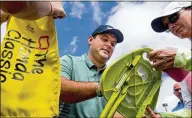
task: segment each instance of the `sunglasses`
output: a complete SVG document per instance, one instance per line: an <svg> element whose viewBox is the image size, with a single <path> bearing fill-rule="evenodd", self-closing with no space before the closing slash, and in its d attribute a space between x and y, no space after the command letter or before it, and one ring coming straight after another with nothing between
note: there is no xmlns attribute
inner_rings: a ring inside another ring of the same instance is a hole
<svg viewBox="0 0 192 118"><path fill-rule="evenodd" d="M171 23L171 24L176 23L179 18L180 14L181 13L177 12L173 14L168 16L167 18L167 22L166 23L162 22L162 23L164 26L165 27L168 29L168 24Z"/></svg>
<svg viewBox="0 0 192 118"><path fill-rule="evenodd" d="M181 13L177 12L173 14L169 16L168 15L168 19L169 23L173 23L172 24L176 22L177 22L178 18L179 19L180 14Z"/></svg>
<svg viewBox="0 0 192 118"><path fill-rule="evenodd" d="M176 92L180 90L182 89L180 88L176 89L173 90Z"/></svg>

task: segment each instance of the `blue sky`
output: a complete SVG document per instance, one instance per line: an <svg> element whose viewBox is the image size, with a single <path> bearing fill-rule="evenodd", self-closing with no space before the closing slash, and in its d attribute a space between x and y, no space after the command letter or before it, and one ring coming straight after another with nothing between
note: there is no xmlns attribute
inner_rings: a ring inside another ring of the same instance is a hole
<svg viewBox="0 0 192 118"><path fill-rule="evenodd" d="M113 54L111 58L108 62L109 64L116 60L121 56L140 48L145 47L149 47L153 49L156 49L168 47L184 48L191 49L191 42L188 40L181 40L171 34L167 33L157 33L152 30L150 24L153 19L158 16L162 13L163 9L169 2L63 2L64 8L67 14L66 18L62 19L55 20L59 46L60 56L67 54L78 56L88 52L88 43L87 41L89 36L95 28L96 28L101 24L107 24L111 25L115 28L121 30L124 35L124 41L116 46ZM162 79L163 81L161 88L157 105L156 110L162 112L166 110L162 107L162 103L169 103L168 110L169 112L175 106L178 100L174 95L172 91L172 87L175 81L170 78L164 74ZM3 41L3 37L5 33L6 29L6 23L1 24L1 42Z"/></svg>
<svg viewBox="0 0 192 118"><path fill-rule="evenodd" d="M87 41L89 36L95 28L96 28L101 24L105 24L108 15L110 15L110 10L118 3L114 2L102 2L98 3L84 2L78 2L74 3L70 2L64 2L64 8L67 14L67 17L63 19L55 20L56 29L57 31L59 44L60 56L62 56L65 54L77 55L81 55L88 52L88 43ZM95 19L94 18L95 12L99 12L101 16L100 16Z"/></svg>

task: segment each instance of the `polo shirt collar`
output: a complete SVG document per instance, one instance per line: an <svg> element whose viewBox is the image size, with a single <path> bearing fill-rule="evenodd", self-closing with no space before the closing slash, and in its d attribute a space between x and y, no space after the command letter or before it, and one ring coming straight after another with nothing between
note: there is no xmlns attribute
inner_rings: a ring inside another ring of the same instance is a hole
<svg viewBox="0 0 192 118"><path fill-rule="evenodd" d="M82 57L82 58L85 62L88 67L91 68L96 68L96 67L88 57L87 54L83 54ZM100 71L105 69L106 68L106 64L105 63L104 67L99 70Z"/></svg>

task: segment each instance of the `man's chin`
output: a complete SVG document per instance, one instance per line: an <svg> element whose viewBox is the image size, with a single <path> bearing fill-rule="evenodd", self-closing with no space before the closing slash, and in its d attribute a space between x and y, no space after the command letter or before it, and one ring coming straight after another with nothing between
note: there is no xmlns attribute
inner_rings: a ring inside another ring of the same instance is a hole
<svg viewBox="0 0 192 118"><path fill-rule="evenodd" d="M109 60L109 56L107 56L101 55L101 58L106 61L108 61Z"/></svg>
<svg viewBox="0 0 192 118"><path fill-rule="evenodd" d="M182 96L180 96L179 98L181 101L182 97Z"/></svg>
<svg viewBox="0 0 192 118"><path fill-rule="evenodd" d="M180 39L190 38L190 36L185 32L181 32L181 33L177 35Z"/></svg>
<svg viewBox="0 0 192 118"><path fill-rule="evenodd" d="M102 58L106 60L107 59L109 59L109 55L108 54L100 53L100 55Z"/></svg>
<svg viewBox="0 0 192 118"><path fill-rule="evenodd" d="M188 38L180 35L176 35L179 39L183 39Z"/></svg>
<svg viewBox="0 0 192 118"><path fill-rule="evenodd" d="M105 60L108 61L109 59L109 57L101 57Z"/></svg>

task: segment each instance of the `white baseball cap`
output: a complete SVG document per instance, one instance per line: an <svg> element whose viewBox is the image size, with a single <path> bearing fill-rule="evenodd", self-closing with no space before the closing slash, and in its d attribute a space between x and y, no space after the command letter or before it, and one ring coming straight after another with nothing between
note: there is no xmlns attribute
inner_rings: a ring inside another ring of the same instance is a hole
<svg viewBox="0 0 192 118"><path fill-rule="evenodd" d="M172 15L173 14L179 11L183 8L185 8L191 6L192 4L191 2L171 2L171 3L167 5L164 9L164 11L162 15L156 18L151 22L151 26L154 31L157 32L163 32L167 30L168 28L169 27L165 27L162 22L163 18L166 16Z"/></svg>

